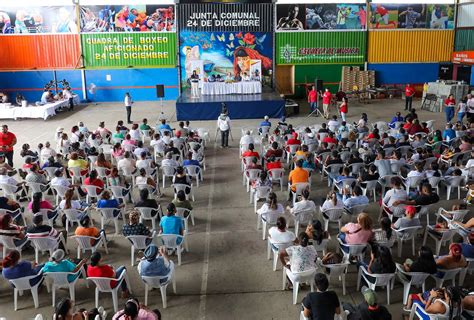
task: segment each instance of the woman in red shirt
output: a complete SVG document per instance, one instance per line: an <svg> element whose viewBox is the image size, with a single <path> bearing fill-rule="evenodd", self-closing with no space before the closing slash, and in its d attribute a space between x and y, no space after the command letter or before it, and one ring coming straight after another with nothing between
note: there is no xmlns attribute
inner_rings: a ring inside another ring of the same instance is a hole
<svg viewBox="0 0 474 320"><path fill-rule="evenodd" d="M341 117L343 121L346 121L346 116L348 112L348 101L347 97L343 97L342 100L342 104L341 104L339 109L340 111Z"/></svg>
<svg viewBox="0 0 474 320"><path fill-rule="evenodd" d="M113 278L117 279L125 272L126 274L126 269L123 265L114 270L112 266L100 263L102 258L100 252L96 252L91 255L90 260L90 264L87 269L87 277L98 277ZM129 292L127 285L126 278L121 282L122 298L128 298ZM118 282L113 280L111 282L111 287L114 288L117 286Z"/></svg>
<svg viewBox="0 0 474 320"><path fill-rule="evenodd" d="M445 111L447 123L451 122L452 118L454 117L455 109L456 102L453 95L451 93L445 101L444 100L445 107Z"/></svg>

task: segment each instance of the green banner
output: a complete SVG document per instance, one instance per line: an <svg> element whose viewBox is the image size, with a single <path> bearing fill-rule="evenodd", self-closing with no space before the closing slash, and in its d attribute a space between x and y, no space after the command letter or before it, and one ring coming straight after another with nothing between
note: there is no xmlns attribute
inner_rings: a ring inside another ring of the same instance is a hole
<svg viewBox="0 0 474 320"><path fill-rule="evenodd" d="M84 54L84 63L85 67L99 68L100 67L176 67L176 33L159 33L151 32L149 33L113 33L91 34L81 34L82 49Z"/></svg>
<svg viewBox="0 0 474 320"><path fill-rule="evenodd" d="M360 31L348 32L350 31L343 31L330 32L323 31L319 32L282 32L276 33L276 64L291 64L295 65L300 64L337 63L362 63L365 61L366 39L366 32Z"/></svg>

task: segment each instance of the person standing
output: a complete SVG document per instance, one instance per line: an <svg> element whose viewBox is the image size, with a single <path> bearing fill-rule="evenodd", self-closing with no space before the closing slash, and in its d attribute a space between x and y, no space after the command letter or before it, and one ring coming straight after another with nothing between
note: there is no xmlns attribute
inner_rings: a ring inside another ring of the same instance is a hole
<svg viewBox="0 0 474 320"><path fill-rule="evenodd" d="M133 102L130 93L126 92L128 93L125 93L124 102L125 108L126 106L127 116L127 120L128 124L132 124L131 118L132 106Z"/></svg>
<svg viewBox="0 0 474 320"><path fill-rule="evenodd" d="M17 143L17 139L15 135L11 132L8 131L8 126L3 124L2 128L2 132L0 134L0 152L3 152L7 160L9 165L14 168L13 161L13 153L14 149L13 148L16 143Z"/></svg>
<svg viewBox="0 0 474 320"><path fill-rule="evenodd" d="M318 95L316 91L315 86L312 86L312 88L308 93L308 102L310 105L310 111L313 112L318 108ZM316 115L317 116L318 116L317 112Z"/></svg>
<svg viewBox="0 0 474 320"><path fill-rule="evenodd" d="M455 111L455 106L456 102L453 95L451 93L445 101L444 100L445 109L446 119L448 123L453 119Z"/></svg>
<svg viewBox="0 0 474 320"><path fill-rule="evenodd" d="M346 121L346 116L348 112L348 101L347 97L343 97L342 100L342 104L341 104L339 109L342 120L342 121Z"/></svg>
<svg viewBox="0 0 474 320"><path fill-rule="evenodd" d="M410 85L412 84L407 84L405 88L405 110L410 110L412 109L412 105L413 97L414 96L416 92L414 88Z"/></svg>
<svg viewBox="0 0 474 320"><path fill-rule="evenodd" d="M459 103L456 109L457 119L457 121L462 123L462 121L466 113L467 108L467 104L468 98L466 97L464 97Z"/></svg>
<svg viewBox="0 0 474 320"><path fill-rule="evenodd" d="M72 111L74 107L73 96L72 92L70 87L66 87L63 91L63 95L64 99L68 100L69 104L69 110Z"/></svg>
<svg viewBox="0 0 474 320"><path fill-rule="evenodd" d="M228 148L228 142L230 130L230 119L227 113L227 108L224 106L222 111L219 117L217 122L217 126L219 129L221 133L221 148Z"/></svg>
<svg viewBox="0 0 474 320"><path fill-rule="evenodd" d="M191 76L190 75L191 89L191 94L193 98L195 98L199 97L199 76L196 71L197 70L193 70L193 72Z"/></svg>
<svg viewBox="0 0 474 320"><path fill-rule="evenodd" d="M470 122L474 122L474 98L470 92L467 96L467 103L466 101L467 108L466 113L467 111L467 117Z"/></svg>
<svg viewBox="0 0 474 320"><path fill-rule="evenodd" d="M327 119L329 119L329 106L331 102L332 98L332 95L328 88L326 88L324 93L322 94L323 104L324 117Z"/></svg>

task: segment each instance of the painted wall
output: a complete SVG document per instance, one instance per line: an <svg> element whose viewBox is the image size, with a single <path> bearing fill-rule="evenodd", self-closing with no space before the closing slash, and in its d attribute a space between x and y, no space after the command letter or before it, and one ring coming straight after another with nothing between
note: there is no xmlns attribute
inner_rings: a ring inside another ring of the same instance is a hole
<svg viewBox="0 0 474 320"><path fill-rule="evenodd" d="M165 100L173 100L177 98L178 94L178 77L177 68L159 69L123 69L101 70L86 70L86 88L92 83L96 84L96 93L92 95L88 93L88 97L91 101L100 102L122 101L125 92L130 92L135 101L145 101L156 100L156 84L165 84ZM19 92L30 102L39 101L42 93L42 89L46 83L53 79L53 71L18 71L16 72L0 72L0 88L8 93L12 98ZM81 70L70 70L68 71L57 71L57 79L60 80L64 79L68 80L75 93L78 93L82 99L82 91ZM111 81L107 81L107 75L110 75Z"/></svg>
<svg viewBox="0 0 474 320"><path fill-rule="evenodd" d="M458 29L456 32L455 43L455 47L454 51L469 51L474 50L474 28L470 29Z"/></svg>
<svg viewBox="0 0 474 320"><path fill-rule="evenodd" d="M368 64L368 69L376 71L376 85L389 84L406 84L404 83L420 84L431 81L434 81L438 79L438 73L439 63L395 63L391 64Z"/></svg>
<svg viewBox="0 0 474 320"><path fill-rule="evenodd" d="M97 86L95 95L88 94L89 99L96 102L113 101L122 101L125 93L129 91L135 101L144 101L157 100L156 93L156 84L165 84L165 96L164 100L175 100L178 96L178 73L177 68L161 68L157 69L123 69L101 70L86 70L86 81L89 86L92 82ZM110 81L107 80L107 75L110 75Z"/></svg>

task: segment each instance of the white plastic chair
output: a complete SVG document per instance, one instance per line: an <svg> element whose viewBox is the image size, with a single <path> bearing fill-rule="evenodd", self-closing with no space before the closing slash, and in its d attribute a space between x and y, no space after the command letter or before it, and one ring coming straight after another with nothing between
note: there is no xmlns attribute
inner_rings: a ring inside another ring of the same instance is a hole
<svg viewBox="0 0 474 320"><path fill-rule="evenodd" d="M458 221L458 222L462 222L464 218L469 212L469 210L461 210L449 211L443 208L439 208L437 214L437 216L441 216L446 220L449 222ZM451 215L451 218L448 217L448 215Z"/></svg>
<svg viewBox="0 0 474 320"><path fill-rule="evenodd" d="M420 184L422 183L420 182L426 178L423 176L413 176L411 177L407 177L404 181L405 186L407 195L409 195L410 190L413 189L418 189Z"/></svg>
<svg viewBox="0 0 474 320"><path fill-rule="evenodd" d="M289 185L288 187L291 192L292 197L292 201L293 205L294 206L297 201L297 197L302 195L303 191L306 189L310 189L310 185L309 182L301 182L297 183L292 184L294 185ZM296 187L295 188L295 191L292 190L292 186Z"/></svg>
<svg viewBox="0 0 474 320"><path fill-rule="evenodd" d="M80 259L82 251L84 253L89 250L93 253L97 251L98 248L101 244L104 248L106 253L108 254L107 242L106 242L104 237L102 234L97 237L85 236L77 236L77 235L70 237L73 239L77 242L78 246L77 247L77 259Z"/></svg>
<svg viewBox="0 0 474 320"><path fill-rule="evenodd" d="M166 187L166 178L172 178L175 176L176 172L176 167L172 166L162 166L161 169L162 173L163 189Z"/></svg>
<svg viewBox="0 0 474 320"><path fill-rule="evenodd" d="M69 288L70 299L74 301L75 299L75 286L81 274L85 280L86 276L83 266L78 271L74 273L70 272L47 272L43 273L45 277L50 283L52 291L52 306L55 307L56 295L56 289L63 288ZM74 280L70 282L69 279L70 277L74 277Z"/></svg>
<svg viewBox="0 0 474 320"><path fill-rule="evenodd" d="M423 247L426 243L427 239L428 236L435 240L435 253L438 257L439 256L441 247L443 244L446 245L446 243L451 242L453 236L459 231L456 229L441 230L437 231L441 234L441 238L439 239L434 235L427 231L432 230L434 230L434 226L428 226L427 224L425 231L423 243Z"/></svg>
<svg viewBox="0 0 474 320"><path fill-rule="evenodd" d="M289 269L283 266L283 273L282 290L285 290L287 281L289 279L293 286L293 304L297 304L298 298L299 284L305 282L309 282L311 287L311 291L314 291L314 277L316 273L316 268L312 268L308 270L301 272L293 272Z"/></svg>
<svg viewBox="0 0 474 320"><path fill-rule="evenodd" d="M458 286L463 286L465 278L468 272L469 274L470 272L471 276L474 271L474 258L466 258L467 263L468 263L467 267L463 268L463 269L460 273Z"/></svg>
<svg viewBox="0 0 474 320"><path fill-rule="evenodd" d="M138 207L134 208L137 209L140 213L140 221L142 224L143 220L151 220L152 224L152 228L153 230L157 230L156 225L156 219L161 216L160 211L161 213L161 208L159 205L158 209L151 208L147 207ZM154 212L157 211L155 215L153 217L152 213Z"/></svg>
<svg viewBox="0 0 474 320"><path fill-rule="evenodd" d="M443 178L441 177L437 177L433 176L428 178L428 181L432 188L435 189L437 194L439 194L439 185L442 180L443 182Z"/></svg>
<svg viewBox="0 0 474 320"><path fill-rule="evenodd" d="M257 169L246 169L243 174L243 183L245 187L246 185L246 191L249 192L250 190L250 185L259 178L262 171L263 170Z"/></svg>
<svg viewBox="0 0 474 320"><path fill-rule="evenodd" d="M117 279L113 278L97 277L88 277L87 279L92 281L96 285L95 294L95 305L97 309L99 306L99 292L108 292L112 294L113 305L115 314L118 310L118 291L120 288L122 282L125 281L128 285L128 289L130 293L132 293L130 283L128 279L127 272L125 269ZM110 282L115 280L116 284L113 289Z"/></svg>
<svg viewBox="0 0 474 320"><path fill-rule="evenodd" d="M59 203L61 199L62 200L65 199L65 195L66 191L70 188L60 185L51 185L52 190L53 189L56 194L56 207Z"/></svg>
<svg viewBox="0 0 474 320"><path fill-rule="evenodd" d="M47 192L50 188L50 186L45 184L32 182L28 182L25 184L29 187L30 195L30 199L32 199L34 193L42 193Z"/></svg>
<svg viewBox="0 0 474 320"><path fill-rule="evenodd" d="M339 173L340 169L344 167L344 166L345 165L336 163L337 164L324 165L321 174L321 181L323 181L324 177L325 176L329 176L329 173ZM328 177L328 188L330 185L330 180Z"/></svg>
<svg viewBox="0 0 474 320"><path fill-rule="evenodd" d="M250 198L250 202L251 204L253 200L254 206L254 212L258 211L257 210L257 204L259 200L266 200L271 192L272 188L268 186L258 186L260 187L253 188L251 189Z"/></svg>
<svg viewBox="0 0 474 320"><path fill-rule="evenodd" d="M189 229L189 219L191 219L192 225L195 226L194 217L193 211L185 208L176 207L176 216L180 217L183 219L184 223L184 228L187 233Z"/></svg>
<svg viewBox="0 0 474 320"><path fill-rule="evenodd" d="M300 145L290 145L286 147L288 147L287 154L287 163L290 163L290 161L294 156L296 152L297 152L300 147Z"/></svg>
<svg viewBox="0 0 474 320"><path fill-rule="evenodd" d="M167 308L167 295L166 291L169 284L171 283L173 287L173 291L176 295L176 281L174 271L175 273L175 266L173 261L169 261L169 268L170 270L168 274L164 276L156 276L152 277L139 275L145 285L145 305L148 305L148 293L150 288L159 288L161 295L163 304L163 308ZM140 263L138 266L138 270L140 273ZM160 280L167 280L163 282Z"/></svg>
<svg viewBox="0 0 474 320"><path fill-rule="evenodd" d="M319 244L315 241L313 239L313 245L316 251L319 252L323 252L323 256L324 255L327 253L327 249L329 241L331 240L331 236L329 234L327 239L322 239L321 243Z"/></svg>
<svg viewBox="0 0 474 320"><path fill-rule="evenodd" d="M196 186L199 187L199 183L200 179L202 181L203 179L202 170L199 166L193 165L186 165L188 166L184 166L184 167L186 174L190 176L192 180L194 178L196 181Z"/></svg>
<svg viewBox="0 0 474 320"><path fill-rule="evenodd" d="M186 240L185 238L186 234L185 232L183 236L174 234L159 234L157 238L165 246L167 250L176 250L176 251L178 258L178 266L182 265L181 264L181 257L182 253L185 249L186 245ZM188 251L187 247L186 250L187 251ZM179 244L177 243L180 242Z"/></svg>
<svg viewBox="0 0 474 320"><path fill-rule="evenodd" d="M35 308L39 307L38 291L38 287L41 285L42 281L38 281L34 286L31 286L30 281L31 280L39 277L43 277L42 273L39 274L15 279L8 280L11 285L13 286L14 290L14 310L17 311L18 309L17 303L18 299L18 294L22 295L23 291L31 290L32 295L33 299Z"/></svg>
<svg viewBox="0 0 474 320"><path fill-rule="evenodd" d="M81 218L83 214L87 213L88 215L88 211L83 211L75 209L64 209L62 210L66 217L66 225L65 229L67 234L69 231L69 224L73 225L75 223L80 224L80 218Z"/></svg>
<svg viewBox="0 0 474 320"><path fill-rule="evenodd" d="M359 261L363 261L366 249L367 249L367 244L347 244L343 243L338 237L337 241L338 240L340 247L341 252L343 255L343 261L346 261L350 259L350 256L356 256ZM349 252L344 252L343 248L347 248L345 249Z"/></svg>
<svg viewBox="0 0 474 320"><path fill-rule="evenodd" d="M91 203L91 200L94 199L98 200L99 196L99 195L97 192L98 187L94 185L82 185L81 188L85 190L87 194L86 197L86 201L87 203ZM99 193L101 193L100 191Z"/></svg>
<svg viewBox="0 0 474 320"><path fill-rule="evenodd" d="M273 271L277 270L278 259L279 257L279 253L285 250L289 247L293 245L293 242L289 242L281 243L272 242L270 236L267 240L267 259L270 260L273 253Z"/></svg>
<svg viewBox="0 0 474 320"><path fill-rule="evenodd" d="M179 191L183 191L185 193L186 199L187 199L191 198L193 202L195 200L192 183L191 185L184 184L180 184L174 183L173 182L172 187L174 190L174 197L175 201L177 198L177 194ZM189 189L189 194L186 194L186 190Z"/></svg>
<svg viewBox="0 0 474 320"><path fill-rule="evenodd" d="M344 208L334 208L323 211L321 207L320 208L320 212L323 219L324 225L324 231L328 231L329 226L329 222L337 222L338 224L339 229L341 229L341 218L344 212Z"/></svg>
<svg viewBox="0 0 474 320"><path fill-rule="evenodd" d="M359 268L357 286L357 291L359 291L361 279L364 278L367 284L370 289L375 291L377 286L381 286L386 287L387 293L387 305L390 305L390 292L393 288L395 273L381 274L369 274L367 270L364 266L360 266ZM375 282L373 283L369 281L369 277L375 278Z"/></svg>
<svg viewBox="0 0 474 320"><path fill-rule="evenodd" d="M82 173L83 170L79 167L69 167L70 176L72 177L72 182L73 184L82 183L87 174L86 172Z"/></svg>
<svg viewBox="0 0 474 320"><path fill-rule="evenodd" d="M27 226L26 221L24 215L24 213L21 208L15 209L17 210L12 211L4 209L0 209L0 214L9 214L12 218L13 221L16 221L17 219L21 219L23 223L24 226Z"/></svg>
<svg viewBox="0 0 474 320"><path fill-rule="evenodd" d="M436 284L436 288L440 288L442 287L444 282L447 281L451 280L452 282L452 286L456 286L455 280L456 276L462 272L465 268L458 268L447 270L438 268L438 273L431 275L431 277L435 280Z"/></svg>
<svg viewBox="0 0 474 320"><path fill-rule="evenodd" d="M334 264L323 264L321 259L319 257L316 262L318 269L322 272L327 275L329 279L328 280L333 277L334 278L338 278L342 283L343 295L346 295L346 277L348 266L351 264L347 261L349 260L344 260L340 263Z"/></svg>
<svg viewBox="0 0 474 320"><path fill-rule="evenodd" d="M382 189L382 193L380 194L384 195L385 193L385 189L390 186L390 184L391 178L396 177L398 177L398 175L386 175L382 177L381 176L378 180L378 184L379 183Z"/></svg>
<svg viewBox="0 0 474 320"><path fill-rule="evenodd" d="M58 209L40 209L40 211L36 213L33 214L33 216L36 216L41 215L43 219L43 222L47 224L52 227L53 227L54 223L54 220L58 217L59 213ZM48 213L50 212L55 212L55 215L50 218L48 218Z"/></svg>
<svg viewBox="0 0 474 320"><path fill-rule="evenodd" d="M361 185L361 189L363 190L363 195L366 196L367 196L367 192L370 191L373 193L374 201L375 203L376 201L376 189L378 184L379 184L378 180L369 180L371 181L366 181L364 182L365 186Z"/></svg>
<svg viewBox="0 0 474 320"><path fill-rule="evenodd" d="M365 211L365 210L368 206L368 204L361 204L359 205L355 205L351 207L344 207L344 213L348 214L351 219L355 218L361 213Z"/></svg>
<svg viewBox="0 0 474 320"><path fill-rule="evenodd" d="M58 248L60 243L62 242L65 248L66 245L65 240L61 232L58 237L52 237L47 234L27 234L27 236L35 250L35 261L38 265L39 261L39 252L49 252L50 257L54 251Z"/></svg>
<svg viewBox="0 0 474 320"><path fill-rule="evenodd" d="M126 237L131 243L131 266L134 266L135 260L135 250L141 250L143 251L148 247L147 242L151 240L152 243L156 235L156 231L153 231L151 236L139 235L131 235Z"/></svg>
<svg viewBox="0 0 474 320"><path fill-rule="evenodd" d="M123 203L127 203L128 193L131 192L131 187L127 188L120 186L110 186L110 190L112 193L114 198L117 199L121 199ZM124 195L124 191L128 191L126 193L126 195ZM131 197L130 198L133 200Z"/></svg>
<svg viewBox="0 0 474 320"><path fill-rule="evenodd" d="M19 191L19 189L25 189L22 187L17 187L16 185L8 184L0 184L0 188L3 192L4 197L8 197L14 199L12 200L16 200L17 198L17 194Z"/></svg>
<svg viewBox="0 0 474 320"><path fill-rule="evenodd" d="M11 250L9 251L15 250L19 251L20 255L24 246L30 241L28 240L26 241L21 244L22 245L17 246L15 245L14 240L15 238L10 236L0 235L0 243L3 247L3 257L6 257L7 254L7 250Z"/></svg>
<svg viewBox="0 0 474 320"><path fill-rule="evenodd" d="M412 255L415 256L415 240L416 236L418 233L422 228L422 226L417 226L413 227L409 227L396 229L392 228L393 231L396 237L397 241L398 256L401 257L402 252L403 242L411 240L412 242Z"/></svg>
<svg viewBox="0 0 474 320"><path fill-rule="evenodd" d="M257 214L262 223L262 240L266 240L267 231L267 227L270 226L275 226L277 222L278 217L283 216L284 216L284 213L279 213L276 211L269 211L262 214L261 215ZM257 228L258 230L258 226L257 224Z"/></svg>
<svg viewBox="0 0 474 320"><path fill-rule="evenodd" d="M407 272L403 269L403 265L396 263L397 272L396 272L398 277L400 281L404 286L403 297L403 304L406 305L411 286L421 287L423 292L425 292L425 281L430 275L429 273L417 272ZM411 279L408 282L407 279Z"/></svg>
<svg viewBox="0 0 474 320"><path fill-rule="evenodd" d="M449 308L447 308L447 315L435 314L431 314L425 311L418 303L414 303L411 310L409 317L410 320L413 320L415 316L419 319L440 320L448 320L449 318Z"/></svg>
<svg viewBox="0 0 474 320"><path fill-rule="evenodd" d="M285 170L282 168L277 168L269 170L269 177L272 182L272 185L274 182L278 182L280 186L281 191L283 191L283 182Z"/></svg>
<svg viewBox="0 0 474 320"><path fill-rule="evenodd" d="M151 130L140 130L142 140L143 144L145 144L146 139L151 140L152 136L151 138Z"/></svg>
<svg viewBox="0 0 474 320"><path fill-rule="evenodd" d="M302 225L306 225L312 222L315 211L313 210L302 210L304 211L294 212L291 215L292 219L293 217L295 231L295 235L299 235L299 228L300 224Z"/></svg>
<svg viewBox="0 0 474 320"><path fill-rule="evenodd" d="M463 186L464 182L464 177L462 176L453 176L448 178L450 179L448 180L443 180L443 182L446 186L447 190L447 199L445 200L450 200L450 196L452 188L457 188L458 194L458 199L461 199L461 187Z"/></svg>
<svg viewBox="0 0 474 320"><path fill-rule="evenodd" d="M105 223L109 221L113 221L115 228L115 235L119 235L118 234L120 230L119 225L119 219L120 217L124 217L122 209L116 208L97 208L101 216L101 229L105 231ZM115 211L120 211L120 213L116 216L114 216Z"/></svg>

